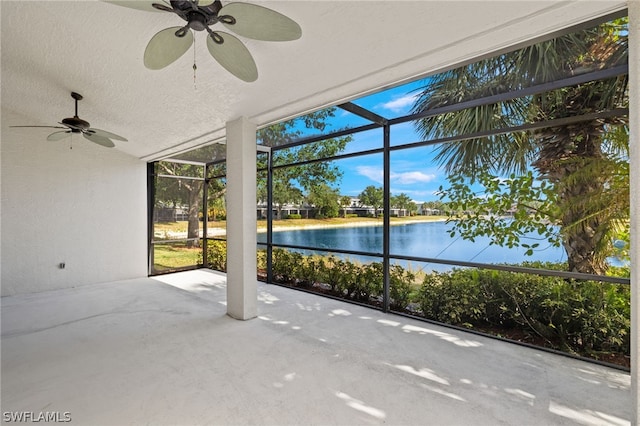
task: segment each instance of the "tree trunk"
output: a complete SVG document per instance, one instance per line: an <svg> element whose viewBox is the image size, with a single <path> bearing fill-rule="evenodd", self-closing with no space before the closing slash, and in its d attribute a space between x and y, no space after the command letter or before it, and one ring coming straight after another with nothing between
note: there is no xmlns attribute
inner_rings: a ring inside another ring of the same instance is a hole
<svg viewBox="0 0 640 426"><path fill-rule="evenodd" d="M199 218L200 208L202 195L201 192L202 184L195 181L188 194L189 201L188 214L188 225L187 238L195 238L197 239L188 241L187 246L190 247L199 247L200 245L199 239L200 235Z"/></svg>
<svg viewBox="0 0 640 426"><path fill-rule="evenodd" d="M607 176L595 175L591 173L585 174L584 171L603 159L601 150L602 138L602 127L583 125L579 128L570 126L551 129L545 137L539 157L534 166L555 185L558 198L558 210L561 215L557 219L561 228L563 243L567 256L569 271L592 274L604 274L608 268L606 258L600 249L606 236L606 230L598 214L599 206L593 201L600 198L607 189Z"/></svg>
<svg viewBox="0 0 640 426"><path fill-rule="evenodd" d="M584 206L584 200L594 196L598 196L605 190L605 186L601 179L595 179L590 182L586 182L582 184L567 185L561 193L563 199L561 202L564 213L561 219L563 234L563 245L567 254L569 271L601 275L605 273L608 267L606 259L598 249L606 235L599 216ZM569 176L572 171L567 171Z"/></svg>
<svg viewBox="0 0 640 426"><path fill-rule="evenodd" d="M569 271L593 274L603 274L607 271L606 250L609 221L603 212L606 193L617 172L604 166L609 160L602 150L607 125L623 124L629 119L621 118L601 118L560 127L545 129L537 134L539 143L538 159L532 165L553 183L557 192L558 211L560 215L557 219L561 229L564 247L567 253ZM558 101L553 92L542 96L538 119L545 120L577 116L614 107L614 99L609 91L611 82L593 82L564 89L564 100ZM603 99L609 99L610 105L603 104Z"/></svg>

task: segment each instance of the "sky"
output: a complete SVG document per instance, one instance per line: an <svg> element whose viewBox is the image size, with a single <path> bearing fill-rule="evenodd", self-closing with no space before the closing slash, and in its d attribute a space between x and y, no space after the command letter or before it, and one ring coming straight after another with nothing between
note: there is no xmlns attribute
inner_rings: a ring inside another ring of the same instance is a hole
<svg viewBox="0 0 640 426"><path fill-rule="evenodd" d="M440 200L436 192L441 185L446 186L446 176L443 171L438 169L433 161L433 147L422 147L405 150L391 151L391 173L390 178L392 195L406 194L414 201L419 202ZM369 185L383 187L383 158L381 154L349 158L335 162L343 173L340 188L341 195L357 196ZM419 89L424 82L418 81L358 99L352 102L388 119L410 114ZM382 128L353 135L353 140L344 152L348 153L369 149L382 148ZM415 142L422 140L415 131L412 123L401 123L391 127L391 145ZM338 108L330 130L346 127L355 127L371 123L370 122Z"/></svg>

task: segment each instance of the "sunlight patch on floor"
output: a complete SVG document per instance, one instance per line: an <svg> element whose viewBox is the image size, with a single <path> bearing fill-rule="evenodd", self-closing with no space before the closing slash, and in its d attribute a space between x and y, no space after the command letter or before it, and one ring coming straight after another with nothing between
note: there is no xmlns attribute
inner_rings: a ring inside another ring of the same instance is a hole
<svg viewBox="0 0 640 426"><path fill-rule="evenodd" d="M536 396L520 389L505 388L504 391L509 394L515 397L517 401L521 401L533 407L535 400Z"/></svg>
<svg viewBox="0 0 640 426"><path fill-rule="evenodd" d="M386 413L382 410L370 406L366 404L362 401L358 400L343 392L338 391L334 394L339 398L342 399L348 406L354 409L362 412L376 418L381 419L386 419Z"/></svg>
<svg viewBox="0 0 640 426"><path fill-rule="evenodd" d="M349 316L353 315L348 311L344 309L334 309L327 315L332 316Z"/></svg>
<svg viewBox="0 0 640 426"><path fill-rule="evenodd" d="M551 401L549 405L549 411L554 414L570 419L580 424L591 426L602 425L623 426L632 424L628 421L615 416L596 411L585 409L581 410L568 407L564 405Z"/></svg>
<svg viewBox="0 0 640 426"><path fill-rule="evenodd" d="M477 341L464 339L460 339L460 338L451 334L421 327L412 325L404 325L402 328L403 331L408 332L416 332L420 334L430 334L452 343L458 346L465 347L479 347L484 345Z"/></svg>
<svg viewBox="0 0 640 426"><path fill-rule="evenodd" d="M263 291L260 291L258 295L258 301L262 302L266 304L272 304L275 302L279 301L280 299L273 295L267 292Z"/></svg>
<svg viewBox="0 0 640 426"><path fill-rule="evenodd" d="M292 382L297 376L298 375L294 372L283 375L284 382ZM273 385L276 388L284 388L284 383L280 382L274 382Z"/></svg>
<svg viewBox="0 0 640 426"><path fill-rule="evenodd" d="M438 376L433 370L423 368L419 370L411 366L405 365L394 365L392 366L400 370L417 376L429 380L445 385L450 385L449 381L443 378Z"/></svg>
<svg viewBox="0 0 640 426"><path fill-rule="evenodd" d="M428 385L423 383L421 385L423 388L446 397L463 402L467 402L467 400L462 397L458 395L444 390L433 386Z"/></svg>
<svg viewBox="0 0 640 426"><path fill-rule="evenodd" d="M386 319L378 319L377 322L384 325L396 327L402 324L399 322Z"/></svg>

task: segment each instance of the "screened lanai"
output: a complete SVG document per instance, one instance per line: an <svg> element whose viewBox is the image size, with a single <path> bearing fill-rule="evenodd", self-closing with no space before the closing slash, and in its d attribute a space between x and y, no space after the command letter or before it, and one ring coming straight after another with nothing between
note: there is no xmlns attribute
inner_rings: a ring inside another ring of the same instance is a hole
<svg viewBox="0 0 640 426"><path fill-rule="evenodd" d="M344 300L388 312L418 318L628 370L630 366L630 275L628 203L628 60L626 54L627 17L620 15L593 22L482 62L420 79L257 131L257 275L260 280ZM150 275L203 267L227 272L226 149L223 141L150 164ZM609 31L620 34L603 43L620 53L584 60L594 41L576 50L563 47L569 42ZM573 230L586 228L603 247L601 268L596 257L585 261L587 247L577 254L568 249L585 238ZM523 67L510 69L513 60L532 55L546 73L527 77L495 74L524 72ZM424 106L419 102L456 77L457 94ZM554 166L540 165L563 134L569 141ZM592 148L572 148L583 132L602 135ZM577 171L596 167L601 186L593 185L594 175L587 176L589 187L568 182L582 179ZM562 203L578 215L570 220L552 209ZM456 168L469 155L478 157L470 162L482 171ZM558 179L556 169L579 166ZM509 147L529 144L527 155ZM380 193L375 207L368 190ZM511 164L521 154L524 168ZM498 118L489 121L477 118L489 114ZM460 128L440 126L447 120ZM605 102L587 100L607 95ZM573 103L581 107L557 111ZM465 87L460 74L471 80Z"/></svg>

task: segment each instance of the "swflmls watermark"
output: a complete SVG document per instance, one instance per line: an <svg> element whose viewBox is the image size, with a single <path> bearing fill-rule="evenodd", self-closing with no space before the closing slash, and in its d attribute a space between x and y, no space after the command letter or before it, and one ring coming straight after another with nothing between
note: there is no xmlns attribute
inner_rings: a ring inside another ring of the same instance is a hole
<svg viewBox="0 0 640 426"><path fill-rule="evenodd" d="M37 423L41 422L46 423L48 422L53 423L64 423L72 421L71 414L70 412L49 411L40 412L24 411L4 411L2 414L3 422L9 423L13 422L18 423Z"/></svg>

